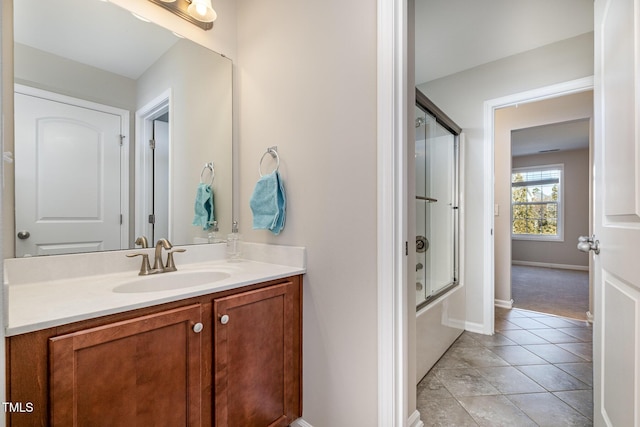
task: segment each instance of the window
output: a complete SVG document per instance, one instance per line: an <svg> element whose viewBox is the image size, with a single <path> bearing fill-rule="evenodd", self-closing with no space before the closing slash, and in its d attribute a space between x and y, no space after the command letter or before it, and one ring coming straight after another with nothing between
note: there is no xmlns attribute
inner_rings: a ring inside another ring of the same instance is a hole
<svg viewBox="0 0 640 427"><path fill-rule="evenodd" d="M563 164L534 167L513 169L512 174L511 220L512 230L512 238L517 239L563 241L562 208Z"/></svg>

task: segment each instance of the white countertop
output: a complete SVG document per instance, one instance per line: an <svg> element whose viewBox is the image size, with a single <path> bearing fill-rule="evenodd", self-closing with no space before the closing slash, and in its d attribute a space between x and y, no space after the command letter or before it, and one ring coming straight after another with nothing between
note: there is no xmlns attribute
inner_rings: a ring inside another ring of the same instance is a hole
<svg viewBox="0 0 640 427"><path fill-rule="evenodd" d="M296 257L303 262L287 263L295 265L286 265L247 259L234 261L218 260L182 264L176 259L178 271L148 276L138 276L138 269L107 274L92 275L49 280L26 281L13 285L5 280L8 299L8 323L5 335L11 336L88 319L208 294L304 273L306 272L304 248L294 248L302 251L302 256ZM210 283L177 289L126 293L114 292L114 288L135 280L154 280L154 276L164 278L175 277L177 282L181 276L197 271L225 272L230 276ZM254 258L263 259L271 258L257 254ZM262 248L257 252L265 252Z"/></svg>

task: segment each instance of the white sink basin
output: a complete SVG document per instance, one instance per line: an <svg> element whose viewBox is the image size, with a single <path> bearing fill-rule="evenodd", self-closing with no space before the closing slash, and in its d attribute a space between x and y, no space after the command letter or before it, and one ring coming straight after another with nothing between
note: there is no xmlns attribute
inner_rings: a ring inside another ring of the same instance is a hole
<svg viewBox="0 0 640 427"><path fill-rule="evenodd" d="M155 292L185 288L208 284L229 278L231 275L225 272L208 270L206 271L180 271L154 274L147 276L141 276L114 288L112 292L121 293L132 293Z"/></svg>

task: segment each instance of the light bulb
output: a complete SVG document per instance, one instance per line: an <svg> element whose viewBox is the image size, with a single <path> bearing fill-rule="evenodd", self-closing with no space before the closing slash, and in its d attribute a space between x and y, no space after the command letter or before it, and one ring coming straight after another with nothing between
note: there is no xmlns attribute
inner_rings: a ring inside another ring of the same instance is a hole
<svg viewBox="0 0 640 427"><path fill-rule="evenodd" d="M188 6L187 11L192 17L202 22L213 22L217 18L217 14L213 9L211 5L211 0L192 0L190 5Z"/></svg>

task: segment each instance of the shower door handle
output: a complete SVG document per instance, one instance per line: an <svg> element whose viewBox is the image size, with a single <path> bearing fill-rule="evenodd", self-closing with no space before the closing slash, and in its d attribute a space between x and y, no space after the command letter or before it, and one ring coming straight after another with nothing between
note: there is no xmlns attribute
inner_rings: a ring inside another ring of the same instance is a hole
<svg viewBox="0 0 640 427"><path fill-rule="evenodd" d="M586 236L580 236L578 239L579 242L577 246L578 250L587 253L593 250L596 254L600 254L599 241L595 239L595 235L591 236L592 237Z"/></svg>

